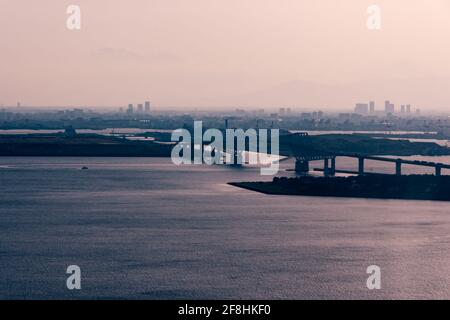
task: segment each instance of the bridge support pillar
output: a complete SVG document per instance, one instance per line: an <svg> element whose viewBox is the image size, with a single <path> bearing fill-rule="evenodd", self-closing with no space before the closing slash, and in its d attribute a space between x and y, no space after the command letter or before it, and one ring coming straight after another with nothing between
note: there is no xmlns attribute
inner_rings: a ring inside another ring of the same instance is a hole
<svg viewBox="0 0 450 320"><path fill-rule="evenodd" d="M324 176L327 176L325 177L329 176L330 171L329 168L329 160L330 159L326 158L324 160L324 166L323 173L324 171Z"/></svg>
<svg viewBox="0 0 450 320"><path fill-rule="evenodd" d="M362 157L359 157L358 160L358 174L360 175L364 175L364 160L366 160Z"/></svg>
<svg viewBox="0 0 450 320"><path fill-rule="evenodd" d="M441 169L443 169L439 166L436 166L435 169L435 175L437 176L441 176Z"/></svg>
<svg viewBox="0 0 450 320"><path fill-rule="evenodd" d="M402 173L402 163L401 161L397 161L396 164L396 175L401 175Z"/></svg>
<svg viewBox="0 0 450 320"><path fill-rule="evenodd" d="M295 165L295 171L296 173L300 173L304 174L309 172L309 161L306 161L296 160Z"/></svg>
<svg viewBox="0 0 450 320"><path fill-rule="evenodd" d="M334 176L336 173L336 158L333 157L331 160L331 162L330 175Z"/></svg>

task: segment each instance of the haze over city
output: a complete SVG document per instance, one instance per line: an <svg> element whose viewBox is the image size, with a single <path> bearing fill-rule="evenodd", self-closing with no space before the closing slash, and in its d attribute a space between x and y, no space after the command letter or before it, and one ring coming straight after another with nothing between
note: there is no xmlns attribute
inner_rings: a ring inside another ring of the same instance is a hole
<svg viewBox="0 0 450 320"><path fill-rule="evenodd" d="M87 105L92 106L123 106L146 97L159 107L197 108L250 107L276 107L280 106L313 107L329 110L353 108L356 102L374 100L381 107L385 100L410 104L424 109L445 111L450 102L448 86L450 70L448 38L450 34L450 4L445 0L424 1L418 0L376 1L382 11L381 30L367 30L367 7L374 2L363 0L282 1L234 0L225 2L204 0L108 1L12 1L0 0L1 10L0 28L1 50L0 106L16 105L18 101L27 106ZM75 3L81 7L82 30L69 31L66 27L66 7Z"/></svg>

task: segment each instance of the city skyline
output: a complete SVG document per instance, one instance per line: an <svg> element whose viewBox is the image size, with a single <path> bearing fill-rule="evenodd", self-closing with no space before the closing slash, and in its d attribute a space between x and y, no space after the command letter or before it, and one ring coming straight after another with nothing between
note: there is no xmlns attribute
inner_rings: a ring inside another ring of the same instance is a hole
<svg viewBox="0 0 450 320"><path fill-rule="evenodd" d="M204 112L208 111L215 112L254 113L272 113L276 112L281 115L297 114L308 112L326 112L330 114L351 113L370 116L373 115L387 115L391 114L412 116L413 115L419 115L423 112L429 116L436 115L442 116L450 113L443 110L421 109L421 106L413 106L409 103L405 104L392 102L391 100L386 99L382 101L366 100L369 102L357 102L352 106L348 106L341 109L334 109L328 110L317 106L281 105L275 105L261 108L255 105L242 109L242 106L237 105L218 108L212 110L206 107L190 107L156 106L147 100L142 103L129 103L125 105L98 106L90 105L68 105L46 106L37 106L23 105L20 101L13 105L7 106L0 104L0 110L7 110L15 112L41 112L47 110L49 111L79 109L102 112L115 112L133 114L149 114L153 111L162 112Z"/></svg>

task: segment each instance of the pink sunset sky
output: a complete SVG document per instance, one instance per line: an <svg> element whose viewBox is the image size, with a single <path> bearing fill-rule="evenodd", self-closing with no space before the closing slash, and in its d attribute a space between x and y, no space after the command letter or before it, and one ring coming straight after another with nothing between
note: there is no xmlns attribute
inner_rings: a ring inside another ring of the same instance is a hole
<svg viewBox="0 0 450 320"><path fill-rule="evenodd" d="M396 103L450 112L450 2L446 0L235 0L38 0L0 0L0 105L15 105L17 101L30 106L85 105L94 106L120 106L148 99L157 106L213 108L232 107L319 107L327 110L352 107L355 102L375 100L379 108L386 98ZM72 4L81 6L81 30L71 31L66 28L66 8ZM376 31L367 29L367 6L378 4L382 11L381 29Z"/></svg>

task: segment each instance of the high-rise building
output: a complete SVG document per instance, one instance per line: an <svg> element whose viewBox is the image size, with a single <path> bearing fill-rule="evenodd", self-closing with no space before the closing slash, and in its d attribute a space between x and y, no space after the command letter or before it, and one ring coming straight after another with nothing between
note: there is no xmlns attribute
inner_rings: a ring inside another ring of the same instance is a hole
<svg viewBox="0 0 450 320"><path fill-rule="evenodd" d="M374 101L370 101L369 104L369 111L371 114L375 113L375 103Z"/></svg>
<svg viewBox="0 0 450 320"><path fill-rule="evenodd" d="M131 115L132 113L133 115L133 104L130 104L128 105L127 114Z"/></svg>
<svg viewBox="0 0 450 320"><path fill-rule="evenodd" d="M405 105L401 105L401 113L405 113L406 112L406 108Z"/></svg>
<svg viewBox="0 0 450 320"><path fill-rule="evenodd" d="M355 113L363 115L367 114L369 111L369 105L367 104L361 103L357 103L354 110L355 112Z"/></svg>
<svg viewBox="0 0 450 320"><path fill-rule="evenodd" d="M150 112L150 101L145 101L145 112L148 113Z"/></svg>
<svg viewBox="0 0 450 320"><path fill-rule="evenodd" d="M143 113L144 109L144 108L143 104L138 104L137 107L137 112L139 113Z"/></svg>
<svg viewBox="0 0 450 320"><path fill-rule="evenodd" d="M407 104L409 105L406 105L406 111L407 113L411 113L411 105Z"/></svg>
<svg viewBox="0 0 450 320"><path fill-rule="evenodd" d="M389 102L391 101L387 100L385 102L385 113L387 114L391 113L392 115L395 111L395 105Z"/></svg>

